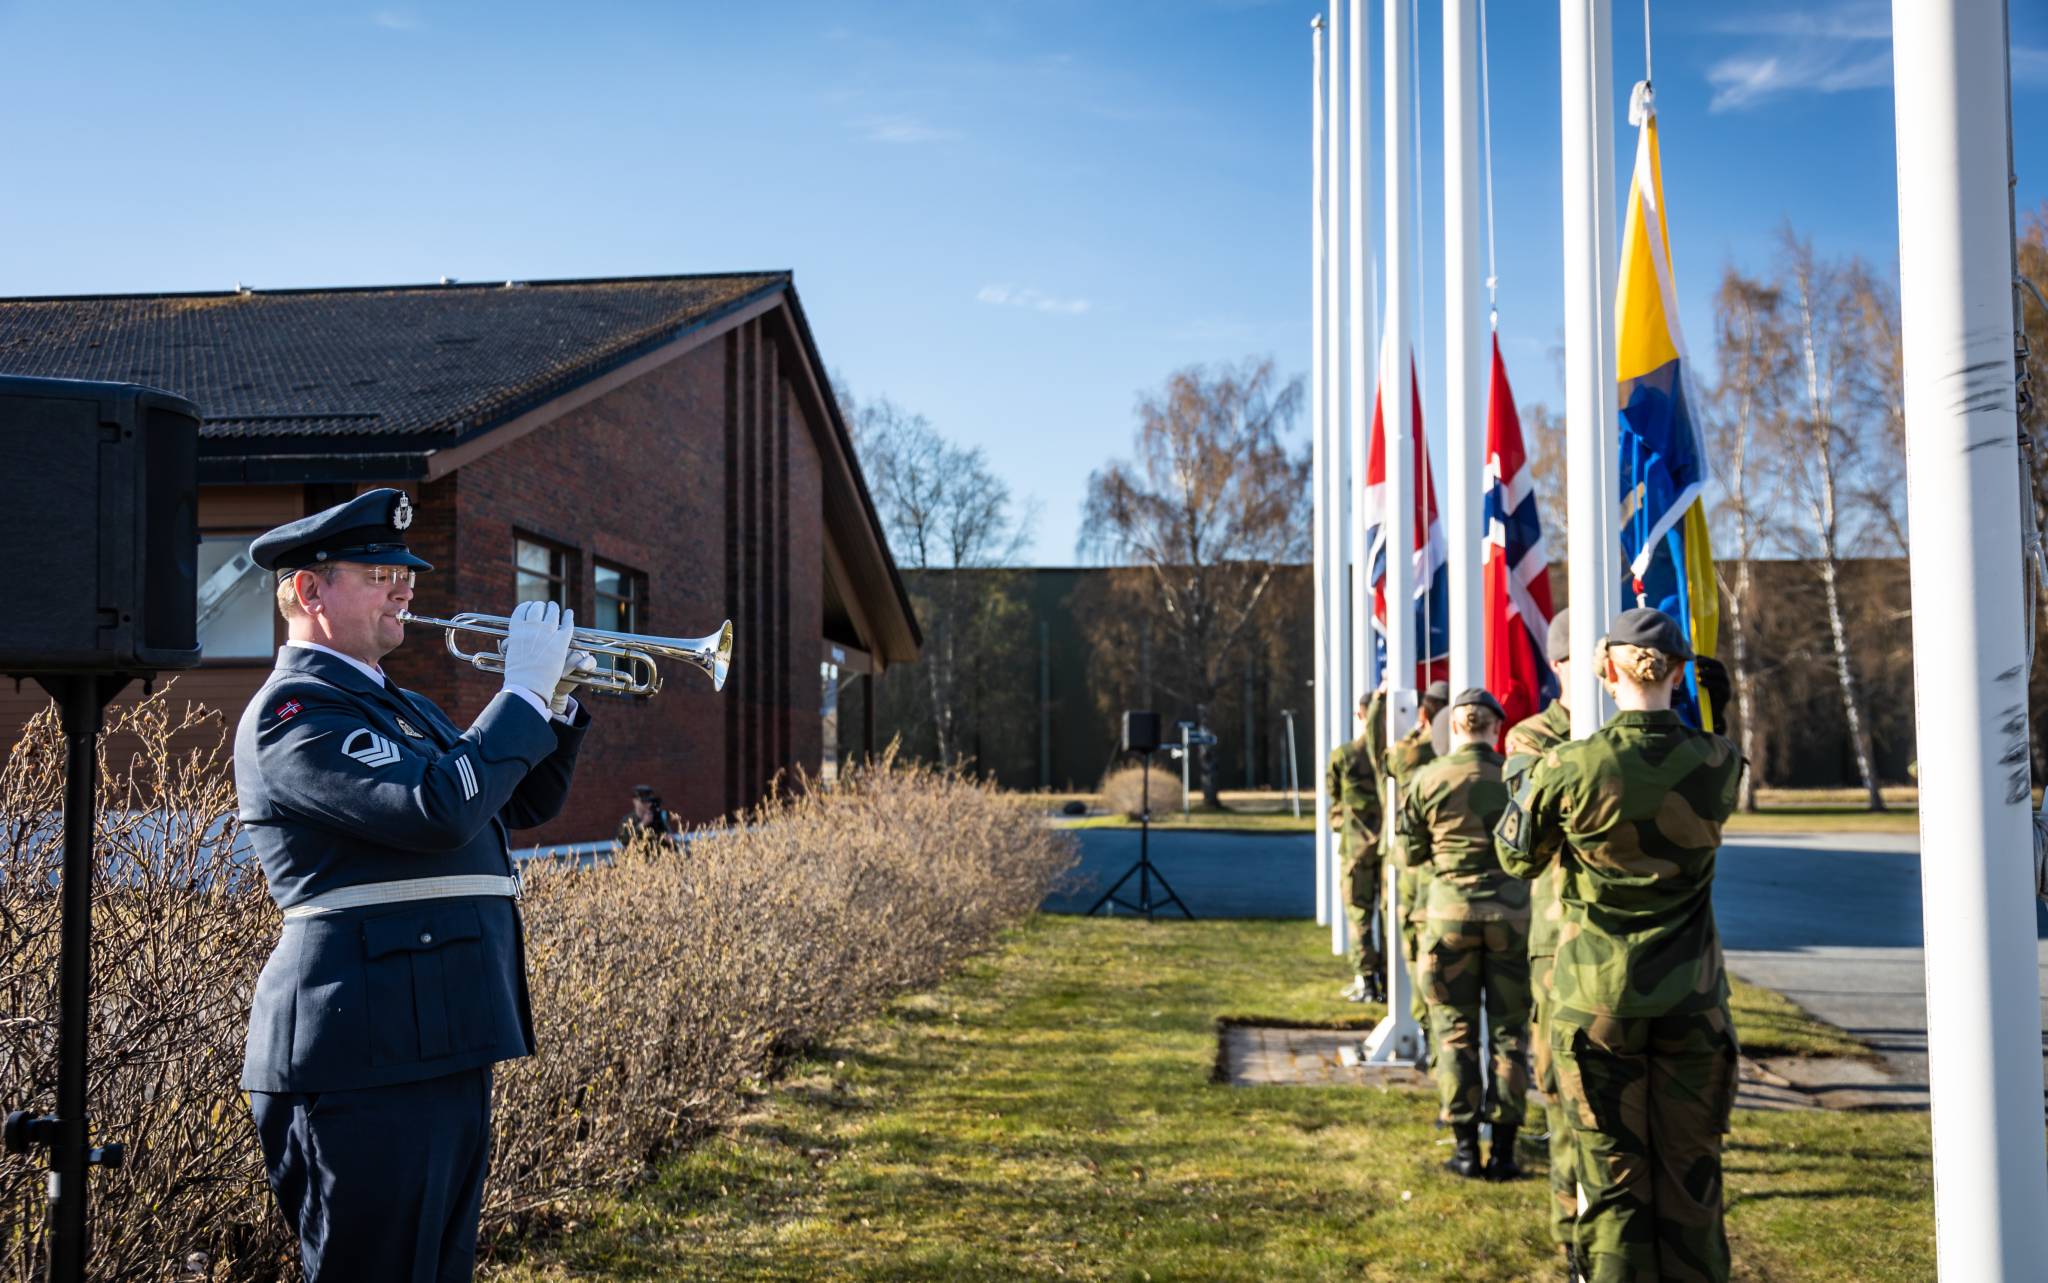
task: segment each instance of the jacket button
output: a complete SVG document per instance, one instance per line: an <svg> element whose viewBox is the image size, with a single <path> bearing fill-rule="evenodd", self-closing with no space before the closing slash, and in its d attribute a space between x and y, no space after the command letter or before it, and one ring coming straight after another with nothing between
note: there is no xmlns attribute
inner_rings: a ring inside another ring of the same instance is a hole
<svg viewBox="0 0 2048 1283"><path fill-rule="evenodd" d="M428 944L432 943L432 936L431 932L421 932L418 940L423 944Z"/></svg>

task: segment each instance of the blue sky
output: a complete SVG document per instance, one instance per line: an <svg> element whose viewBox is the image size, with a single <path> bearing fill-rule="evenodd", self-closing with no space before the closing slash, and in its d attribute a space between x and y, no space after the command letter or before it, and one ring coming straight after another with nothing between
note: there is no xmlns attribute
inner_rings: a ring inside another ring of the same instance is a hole
<svg viewBox="0 0 2048 1283"><path fill-rule="evenodd" d="M826 360L861 396L886 395L986 453L1016 492L1039 506L1034 560L1068 563L1088 472L1128 446L1134 397L1182 365L1271 354L1285 373L1308 372L1309 19L1324 6L1287 0L1032 0L1028 3L486 4L348 6L0 3L0 43L10 50L10 188L0 216L0 294L119 292L792 268ZM1897 256L1888 9L1882 0L1658 2L1655 55L1674 257L1691 346L1710 346L1708 299L1724 263L1767 267L1782 223L1888 267ZM1520 399L1557 402L1561 295L1557 7L1546 0L1492 0L1491 24L1503 344ZM2048 6L2014 3L2016 110L2023 120L2048 108ZM1439 202L1439 3L1421 0L1426 229ZM1624 186L1633 143L1621 104L1641 70L1641 8L1622 2L1614 18L1618 174ZM2022 128L2016 140L2022 209L2048 201L2048 131ZM1440 405L1441 302L1428 308L1428 405ZM1425 237L1425 284L1440 282L1441 246Z"/></svg>

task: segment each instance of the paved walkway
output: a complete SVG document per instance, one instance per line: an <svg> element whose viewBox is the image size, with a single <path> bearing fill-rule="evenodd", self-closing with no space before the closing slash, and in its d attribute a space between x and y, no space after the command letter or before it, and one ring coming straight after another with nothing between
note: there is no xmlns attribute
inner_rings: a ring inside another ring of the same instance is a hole
<svg viewBox="0 0 2048 1283"><path fill-rule="evenodd" d="M1731 969L1746 979L1783 992L1811 1012L1861 1038L1884 1056L1891 1084L1856 1084L1857 1092L1904 1107L1926 1106L1927 1044L1918 842L1914 835L1840 834L1729 838L1721 853L1715 893L1717 918ZM1312 917L1313 842L1309 836L1155 831L1151 847L1153 864L1198 917ZM1045 903L1053 912L1083 912L1138 856L1136 832L1084 829L1077 883ZM2038 950L2044 993L2048 993L2048 915L2036 905Z"/></svg>

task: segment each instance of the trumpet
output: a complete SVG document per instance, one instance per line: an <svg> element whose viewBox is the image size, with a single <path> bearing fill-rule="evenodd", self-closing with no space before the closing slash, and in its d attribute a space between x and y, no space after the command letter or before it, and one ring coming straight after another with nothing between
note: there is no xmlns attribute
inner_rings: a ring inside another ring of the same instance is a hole
<svg viewBox="0 0 2048 1283"><path fill-rule="evenodd" d="M619 662L585 672L572 670L563 680L615 693L650 696L661 690L662 680L657 661L662 658L691 664L709 675L715 691L723 689L729 669L733 644L733 628L729 619L717 631L700 638L660 637L582 628L573 630L570 649L613 658ZM484 672L503 673L502 640L509 635L508 617L466 612L445 620L401 610L396 617L403 622L444 629L447 649L452 655ZM500 639L500 650L464 651L456 642L460 631Z"/></svg>

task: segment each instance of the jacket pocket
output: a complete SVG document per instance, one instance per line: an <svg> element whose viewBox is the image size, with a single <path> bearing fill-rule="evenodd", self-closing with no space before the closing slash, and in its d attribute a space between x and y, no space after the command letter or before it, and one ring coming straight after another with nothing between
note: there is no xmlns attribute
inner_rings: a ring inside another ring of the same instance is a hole
<svg viewBox="0 0 2048 1283"><path fill-rule="evenodd" d="M485 1018L484 953L480 919L473 904L431 903L362 922L368 1002L370 1064L382 1066L432 1060L482 1048L488 1041L488 1023Z"/></svg>

